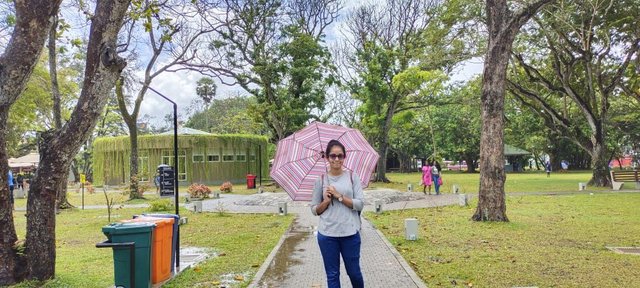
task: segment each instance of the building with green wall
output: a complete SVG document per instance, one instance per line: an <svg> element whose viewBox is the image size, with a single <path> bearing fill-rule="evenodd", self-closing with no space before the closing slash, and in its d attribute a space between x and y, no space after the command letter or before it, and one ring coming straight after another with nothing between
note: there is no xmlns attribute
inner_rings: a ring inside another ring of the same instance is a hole
<svg viewBox="0 0 640 288"><path fill-rule="evenodd" d="M252 135L218 135L187 128L180 128L178 138L178 177L181 184L202 183L211 185L229 181L235 184L245 183L247 174L260 175L260 169L263 179L268 177L269 166L267 151L267 137ZM130 141L128 135L120 137L106 137L95 139L93 146L93 175L94 185L122 185L129 181ZM163 164L174 166L173 131L159 135L146 135L138 137L138 157L139 177L142 182L148 182L153 186L153 178L158 165Z"/></svg>

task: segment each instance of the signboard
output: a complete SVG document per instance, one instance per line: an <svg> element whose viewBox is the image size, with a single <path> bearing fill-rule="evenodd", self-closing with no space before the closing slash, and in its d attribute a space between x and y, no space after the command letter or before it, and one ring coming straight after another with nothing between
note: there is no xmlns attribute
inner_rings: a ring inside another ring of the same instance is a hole
<svg viewBox="0 0 640 288"><path fill-rule="evenodd" d="M80 182L83 184L87 183L86 182L86 175L84 174L80 174Z"/></svg>
<svg viewBox="0 0 640 288"><path fill-rule="evenodd" d="M162 165L158 167L158 172L160 179L160 197L173 197L175 193L174 176L174 169L170 166Z"/></svg>

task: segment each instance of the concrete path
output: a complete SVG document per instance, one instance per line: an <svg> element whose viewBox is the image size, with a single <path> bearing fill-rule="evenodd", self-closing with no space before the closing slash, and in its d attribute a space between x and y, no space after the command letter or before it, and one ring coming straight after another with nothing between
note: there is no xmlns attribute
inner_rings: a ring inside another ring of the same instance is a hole
<svg viewBox="0 0 640 288"><path fill-rule="evenodd" d="M286 202L289 213L296 214L296 219L258 271L249 287L326 287L326 279L322 260L316 238L318 218L311 214L308 202L292 202L285 193L265 193L260 195L242 196L222 195L221 199L208 200L203 202L203 210L245 213L277 213L279 202ZM362 240L361 263L366 287L426 287L413 270L379 231L364 218L361 233ZM450 205L458 203L458 195L447 194L438 196L428 196L421 193L403 193L392 190L365 191L365 211L373 211L372 203L377 200L383 201L383 210L395 210ZM341 271L341 282L344 287L352 287L342 264Z"/></svg>

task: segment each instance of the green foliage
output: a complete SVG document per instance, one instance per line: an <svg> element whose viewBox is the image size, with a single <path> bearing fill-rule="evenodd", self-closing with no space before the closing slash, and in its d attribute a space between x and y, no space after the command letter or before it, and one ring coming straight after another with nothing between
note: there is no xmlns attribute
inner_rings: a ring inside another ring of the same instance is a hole
<svg viewBox="0 0 640 288"><path fill-rule="evenodd" d="M254 121L256 117L252 116L249 107L253 105L257 105L256 97L249 97L237 96L223 99L213 99L207 109L201 112L196 113L190 117L185 126L213 133L222 134L256 134L263 135L268 134L268 130L262 121L258 122Z"/></svg>
<svg viewBox="0 0 640 288"><path fill-rule="evenodd" d="M467 161L468 168L477 167L477 160L479 159L480 149L481 120L479 107L480 103L481 79L478 77L459 87L454 87L448 91L447 96L451 104L439 106L435 109L431 109L429 114L434 124L434 135L429 135L435 138L439 152L448 160L463 160Z"/></svg>
<svg viewBox="0 0 640 288"><path fill-rule="evenodd" d="M169 199L158 199L150 202L149 205L148 211L153 212L158 212L171 211L175 210L173 202Z"/></svg>
<svg viewBox="0 0 640 288"><path fill-rule="evenodd" d="M211 42L209 47L225 68L213 68L217 73L231 78L257 99L256 104L250 106L249 114L256 122L265 124L270 129L275 140L281 139L302 127L308 120L316 118L312 113L316 110L323 110L325 103L325 96L327 88L336 82L335 69L330 60L330 54L323 42L324 35L318 32L325 27L314 27L314 31L307 29L308 21L319 21L315 19L307 19L301 14L290 13L295 5L289 6L278 0L268 1L247 1L240 4L233 1L227 2L227 14L235 15L239 21L230 21L223 23L221 28L216 31L220 38ZM325 11L324 3L314 6L323 11L318 13L319 17L335 17Z"/></svg>
<svg viewBox="0 0 640 288"><path fill-rule="evenodd" d="M52 128L53 124L53 103L51 95L51 85L46 54L43 54L26 85L25 89L15 103L10 108L8 124L7 147L9 155L14 156L23 155L36 148L34 131L42 131ZM73 67L62 67L58 69L58 80L61 96L62 115L63 121L69 118L74 100L77 99L79 89L76 79L80 73Z"/></svg>
<svg viewBox="0 0 640 288"><path fill-rule="evenodd" d="M196 93L207 105L209 105L215 96L216 94L217 87L215 83L212 78L206 77L202 77L204 78L200 78L197 82Z"/></svg>

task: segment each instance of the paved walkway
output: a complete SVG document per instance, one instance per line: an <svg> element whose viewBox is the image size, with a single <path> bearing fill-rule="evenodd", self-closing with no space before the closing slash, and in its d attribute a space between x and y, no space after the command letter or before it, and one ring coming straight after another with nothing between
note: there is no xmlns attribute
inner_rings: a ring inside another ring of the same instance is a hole
<svg viewBox="0 0 640 288"><path fill-rule="evenodd" d="M229 195L222 195L222 199L208 200L203 203L203 210L248 213L277 213L279 202L287 202L288 212L296 214L296 219L261 267L249 287L326 287L326 280L323 264L316 238L318 218L311 214L308 202L292 202L285 193L265 193L248 197ZM361 233L362 240L361 263L366 287L426 287L413 270L381 233L364 218ZM458 203L458 195L447 194L438 196L427 196L421 193L402 193L392 190L376 190L365 192L365 211L373 211L372 203L377 200L383 201L383 210L395 210L450 205ZM352 287L342 264L341 271L341 281L344 287Z"/></svg>

